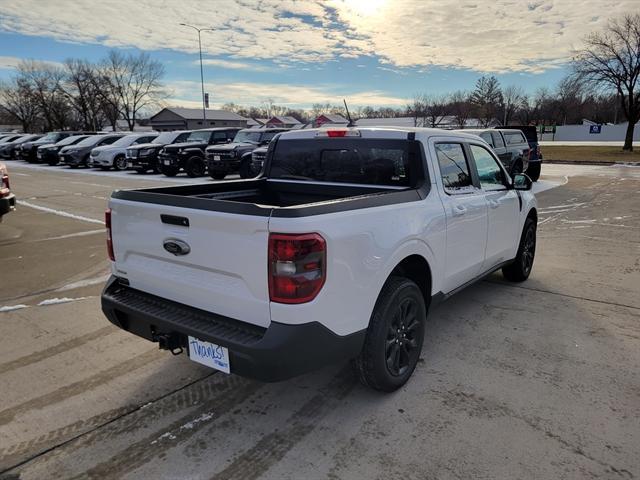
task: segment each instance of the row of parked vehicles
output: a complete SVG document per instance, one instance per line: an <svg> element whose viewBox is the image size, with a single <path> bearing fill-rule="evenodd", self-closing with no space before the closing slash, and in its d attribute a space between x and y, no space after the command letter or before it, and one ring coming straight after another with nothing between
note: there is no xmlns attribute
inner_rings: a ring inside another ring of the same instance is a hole
<svg viewBox="0 0 640 480"><path fill-rule="evenodd" d="M12 134L0 137L0 158L22 160L32 163L45 163L51 165L66 165L72 168L93 167L105 170L134 170L140 173L153 172L172 177L182 172L194 178L209 174L212 178L220 180L231 174L239 173L242 178L248 178L257 174L253 167L252 152L259 147L266 146L273 137L286 129L268 129L212 128L203 130L140 133L52 132L45 135L22 134Z"/></svg>
<svg viewBox="0 0 640 480"><path fill-rule="evenodd" d="M51 132L45 135L23 134L8 134L0 137L0 159L20 159L33 163L45 163L51 165L67 165L72 168L85 167L94 167L106 170L133 170L139 173L155 172L171 177L183 172L193 178L209 175L214 179L220 180L231 174L239 174L241 178L249 178L257 175L262 169L266 157L268 144L275 136L287 129L245 129L228 127L185 131L135 133ZM458 130L459 132L477 135L489 144L511 175L526 172L533 181L537 181L540 175L542 158L539 147L535 127L505 127L497 129Z"/></svg>

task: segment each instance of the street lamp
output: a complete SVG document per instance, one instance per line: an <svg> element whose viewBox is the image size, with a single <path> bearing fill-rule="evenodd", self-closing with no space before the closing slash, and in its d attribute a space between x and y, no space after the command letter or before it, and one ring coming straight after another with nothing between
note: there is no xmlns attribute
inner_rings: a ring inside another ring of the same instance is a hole
<svg viewBox="0 0 640 480"><path fill-rule="evenodd" d="M198 32L199 52L200 61L201 81L202 94L203 116L203 120L206 121L205 96L204 88L203 69L202 53L201 42L201 31L215 31L211 28L199 28L192 25L186 24L181 22L180 25L192 28Z"/></svg>

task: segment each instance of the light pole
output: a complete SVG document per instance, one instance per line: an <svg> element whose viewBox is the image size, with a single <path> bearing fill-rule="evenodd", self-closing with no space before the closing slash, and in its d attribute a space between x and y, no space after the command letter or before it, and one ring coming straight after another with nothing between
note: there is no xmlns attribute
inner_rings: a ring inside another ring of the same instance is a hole
<svg viewBox="0 0 640 480"><path fill-rule="evenodd" d="M201 31L215 31L210 28L199 28L192 25L186 24L181 22L180 25L192 28L198 32L199 51L201 80L202 96L203 121L206 121L205 95L204 89L203 68L202 52L201 43ZM202 126L207 126L204 122Z"/></svg>

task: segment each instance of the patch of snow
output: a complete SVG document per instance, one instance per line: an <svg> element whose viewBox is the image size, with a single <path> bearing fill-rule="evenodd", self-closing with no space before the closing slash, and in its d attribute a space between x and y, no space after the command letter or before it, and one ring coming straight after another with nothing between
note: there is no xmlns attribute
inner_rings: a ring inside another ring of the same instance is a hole
<svg viewBox="0 0 640 480"><path fill-rule="evenodd" d="M102 276L88 279L82 280L68 284L56 290L58 292L66 291L102 283L105 283L111 275L107 274Z"/></svg>
<svg viewBox="0 0 640 480"><path fill-rule="evenodd" d="M93 297L84 297L72 298L64 297L62 298L56 298L48 299L44 300L37 304L39 306L44 306L53 305L72 302L87 299Z"/></svg>
<svg viewBox="0 0 640 480"><path fill-rule="evenodd" d="M23 304L19 304L19 305L8 306L4 306L0 307L0 313L4 312L8 312L21 309L28 308L28 306Z"/></svg>
<svg viewBox="0 0 640 480"><path fill-rule="evenodd" d="M199 417L181 426L180 429L191 429L197 424L210 419L214 417L212 413L204 413Z"/></svg>

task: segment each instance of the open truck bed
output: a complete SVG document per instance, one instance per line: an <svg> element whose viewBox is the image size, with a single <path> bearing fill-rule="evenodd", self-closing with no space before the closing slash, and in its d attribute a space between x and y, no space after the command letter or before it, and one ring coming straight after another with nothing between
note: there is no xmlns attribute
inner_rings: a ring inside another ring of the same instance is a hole
<svg viewBox="0 0 640 480"><path fill-rule="evenodd" d="M225 182L141 189L114 192L112 198L117 199L177 207L251 215L288 217L314 215L352 209L377 206L392 203L419 200L426 192L418 189L390 186L321 183L275 179L260 178L251 180L229 181Z"/></svg>

